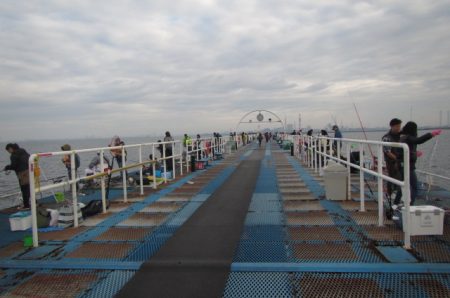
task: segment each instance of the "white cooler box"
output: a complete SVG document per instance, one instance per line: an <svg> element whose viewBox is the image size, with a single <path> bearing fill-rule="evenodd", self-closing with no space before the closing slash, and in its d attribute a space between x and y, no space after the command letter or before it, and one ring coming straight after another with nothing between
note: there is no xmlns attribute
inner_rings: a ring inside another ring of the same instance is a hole
<svg viewBox="0 0 450 298"><path fill-rule="evenodd" d="M410 221L411 235L443 235L443 229L445 212L443 209L433 206L410 206ZM402 214L402 218L403 230L406 225L405 218L406 220L405 212L404 208L401 210Z"/></svg>
<svg viewBox="0 0 450 298"><path fill-rule="evenodd" d="M32 227L31 212L29 211L25 211L23 212L19 212L12 214L9 218L11 231L22 231L27 230Z"/></svg>

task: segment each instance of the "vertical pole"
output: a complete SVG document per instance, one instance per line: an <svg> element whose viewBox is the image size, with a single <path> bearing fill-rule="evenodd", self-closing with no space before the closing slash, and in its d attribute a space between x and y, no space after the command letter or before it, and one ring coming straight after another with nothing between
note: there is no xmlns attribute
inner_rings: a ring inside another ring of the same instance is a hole
<svg viewBox="0 0 450 298"><path fill-rule="evenodd" d="M164 174L164 183L167 183L167 169L166 165L167 167L166 156L166 152L165 147L166 149L166 145L164 142L163 147L163 157L164 171L163 176Z"/></svg>
<svg viewBox="0 0 450 298"><path fill-rule="evenodd" d="M342 142L340 139L336 142L337 148L337 153L336 151L337 155L337 158L340 159L341 155L341 148Z"/></svg>
<svg viewBox="0 0 450 298"><path fill-rule="evenodd" d="M184 143L180 142L180 147L179 145L180 151L180 174L182 177L183 173L183 144Z"/></svg>
<svg viewBox="0 0 450 298"><path fill-rule="evenodd" d="M123 190L123 195L124 201L126 204L127 200L127 178L126 171L122 170L121 170L122 174ZM125 168L126 166L125 153L125 149L123 145L121 149L122 151L122 157L121 155L122 163L122 168Z"/></svg>
<svg viewBox="0 0 450 298"><path fill-rule="evenodd" d="M105 176L103 175L101 177L101 188L102 206L102 212L105 213L106 213L106 195L105 180ZM103 148L100 152L100 168L102 172L102 175L104 172L104 151Z"/></svg>
<svg viewBox="0 0 450 298"><path fill-rule="evenodd" d="M176 152L175 154L176 150L175 141L173 141L169 144L171 144L172 150L172 178L175 179L176 177L176 161L175 163L176 156Z"/></svg>
<svg viewBox="0 0 450 298"><path fill-rule="evenodd" d="M142 143L139 147L139 163L141 164L139 168L141 170L139 171L140 177L140 194L143 195L144 195L143 177L143 168L142 161L143 163L142 154Z"/></svg>
<svg viewBox="0 0 450 298"><path fill-rule="evenodd" d="M192 153L189 150L189 145L187 145L186 162L186 173L190 173L189 168L191 158L190 154ZM193 144L191 140L191 147L193 150Z"/></svg>
<svg viewBox="0 0 450 298"><path fill-rule="evenodd" d="M319 138L318 140L319 144L318 148L319 170L319 175L321 174L322 170L322 160L323 158L321 152L322 154L322 145L321 147L322 143L322 138Z"/></svg>
<svg viewBox="0 0 450 298"><path fill-rule="evenodd" d="M317 150L317 138L314 138L313 142L314 146L313 148L314 152L313 151L314 161L314 169L317 174L318 170L318 166L317 153L318 155Z"/></svg>
<svg viewBox="0 0 450 298"><path fill-rule="evenodd" d="M363 212L365 211L365 201L364 203L365 197L364 176L364 170L363 172L364 164L364 145L365 144L361 143L359 145L359 149L360 157L359 155L360 161L359 159L360 173L360 211Z"/></svg>
<svg viewBox="0 0 450 298"><path fill-rule="evenodd" d="M377 164L378 176L378 180L377 184L378 188L378 226L383 226L384 222L384 215L383 194L383 181L382 177L383 171L382 172L383 160L383 145L378 145L378 160Z"/></svg>
<svg viewBox="0 0 450 298"><path fill-rule="evenodd" d="M78 208L76 182L77 179L76 174L76 170L75 153L76 152L72 151L71 156L71 176L72 184L71 182L72 190L73 212L74 212L74 227L78 227Z"/></svg>
<svg viewBox="0 0 450 298"><path fill-rule="evenodd" d="M29 164L28 171L29 169L30 189L30 201L31 205L32 225L33 247L39 247L38 236L37 216L36 203L35 180L34 171L34 160L38 157L33 154L32 154L29 159ZM38 179L40 179L39 176Z"/></svg>
<svg viewBox="0 0 450 298"><path fill-rule="evenodd" d="M411 245L410 216L410 203L411 199L410 182L410 176L409 149L407 145L403 145L403 150L404 161L403 159L404 167L404 177L402 193L403 193L405 205L405 212L402 217L405 217L405 225L403 226L404 234L404 249L411 249Z"/></svg>
<svg viewBox="0 0 450 298"><path fill-rule="evenodd" d="M155 159L156 161L155 152L155 145L156 144L152 143L152 155L153 159L152 164L153 180L153 189L155 189L157 188L156 175L156 164Z"/></svg>
<svg viewBox="0 0 450 298"><path fill-rule="evenodd" d="M347 184L347 199L350 200L351 200L351 161L351 153L350 151L351 145L352 144L348 143L346 145L346 150L347 166L348 175Z"/></svg>

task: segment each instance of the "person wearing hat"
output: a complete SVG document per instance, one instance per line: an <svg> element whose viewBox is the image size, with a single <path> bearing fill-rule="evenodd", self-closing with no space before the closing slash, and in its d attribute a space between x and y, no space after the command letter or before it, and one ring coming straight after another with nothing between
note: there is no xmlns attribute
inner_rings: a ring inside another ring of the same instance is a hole
<svg viewBox="0 0 450 298"><path fill-rule="evenodd" d="M399 180L402 180L401 158L401 148L387 146L383 146L383 150L386 163L386 167L388 172L389 177ZM400 142L400 138L401 126L402 122L399 118L394 118L389 122L390 129L382 138L382 142L391 142L396 143ZM390 182L388 182L387 187L387 193L390 198L396 190L396 194L393 205L397 205L400 203L402 195L401 187Z"/></svg>
<svg viewBox="0 0 450 298"><path fill-rule="evenodd" d="M19 209L30 209L30 184L28 166L29 159L30 155L22 148L20 148L18 144L14 143L10 143L6 145L5 149L10 155L10 165L5 166L4 170L5 172L13 170L16 174L18 178L23 200L23 207L19 207Z"/></svg>
<svg viewBox="0 0 450 298"><path fill-rule="evenodd" d="M71 158L71 154L68 154L63 156L62 161L66 168L68 172L68 176L69 180L72 180L72 173ZM79 155L75 153L75 179L77 175L77 171L80 166L80 159ZM70 145L68 144L64 144L61 148L62 151L70 151L72 150ZM76 185L77 189L79 188L78 182Z"/></svg>

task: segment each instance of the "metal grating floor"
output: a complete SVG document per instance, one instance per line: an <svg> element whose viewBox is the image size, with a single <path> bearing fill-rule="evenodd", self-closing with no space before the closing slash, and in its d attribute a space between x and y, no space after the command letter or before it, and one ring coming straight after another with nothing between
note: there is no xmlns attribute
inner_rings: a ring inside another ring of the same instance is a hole
<svg viewBox="0 0 450 298"><path fill-rule="evenodd" d="M153 228L124 228L112 227L93 240L100 241L137 241L141 240L153 230Z"/></svg>
<svg viewBox="0 0 450 298"><path fill-rule="evenodd" d="M116 226L120 226L142 227L148 227L157 226L164 222L167 218L169 214L167 213L136 213L129 218L123 221Z"/></svg>
<svg viewBox="0 0 450 298"><path fill-rule="evenodd" d="M131 243L97 243L85 242L78 248L74 251L65 256L68 258L78 258L101 259L122 259L127 256L130 251L135 245Z"/></svg>
<svg viewBox="0 0 450 298"><path fill-rule="evenodd" d="M293 256L296 261L305 262L315 262L319 261L324 262L343 262L358 261L359 259L357 255L354 252L351 245L347 243L324 242L322 243L292 243L291 248L293 252Z"/></svg>
<svg viewBox="0 0 450 298"><path fill-rule="evenodd" d="M301 227L289 227L288 230L289 239L295 241L312 241L316 240L325 241L343 241L346 239L342 235L337 227L333 226L303 226Z"/></svg>
<svg viewBox="0 0 450 298"><path fill-rule="evenodd" d="M63 230L58 231L54 231L42 233L40 233L39 238L40 241L66 241L87 230L89 228L80 226L81 227L75 228L67 228Z"/></svg>
<svg viewBox="0 0 450 298"><path fill-rule="evenodd" d="M286 212L286 223L289 225L333 225L334 223L332 219L327 212Z"/></svg>
<svg viewBox="0 0 450 298"><path fill-rule="evenodd" d="M73 273L55 272L53 273L39 273L34 275L30 278L13 289L7 294L4 296L15 297L36 297L49 298L56 297L54 298L67 297L77 297L79 293L86 290L95 282L99 279L99 275L95 273L79 273L71 274Z"/></svg>
<svg viewBox="0 0 450 298"><path fill-rule="evenodd" d="M322 211L326 209L321 205L319 201L284 201L283 204L284 211Z"/></svg>
<svg viewBox="0 0 450 298"><path fill-rule="evenodd" d="M380 298L384 297L383 292L375 281L368 278L356 278L334 277L319 277L316 275L310 274L306 274L295 280L294 281L296 296L301 297L315 297L334 297L357 298L361 297Z"/></svg>

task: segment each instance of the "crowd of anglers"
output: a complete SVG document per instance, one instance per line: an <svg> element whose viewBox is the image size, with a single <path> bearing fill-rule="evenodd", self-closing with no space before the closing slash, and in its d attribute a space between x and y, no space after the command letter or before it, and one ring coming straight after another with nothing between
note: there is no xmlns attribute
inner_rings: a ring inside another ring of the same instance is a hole
<svg viewBox="0 0 450 298"><path fill-rule="evenodd" d="M389 130L381 139L383 142L404 143L408 145L409 149L410 175L411 201L411 205L414 205L418 194L418 180L416 172L416 162L424 153L421 151L417 150L417 146L424 143L441 134L442 130L438 129L420 136L418 134L418 126L415 122L411 121L402 126L402 120L395 118L389 122ZM403 149L396 147L383 146L387 173L391 177L398 180L403 180ZM402 206L402 194L401 187L389 182L387 185L387 194L390 200L394 196L393 207L394 210ZM334 125L332 128L336 140L344 137L338 126ZM329 146L329 140L324 139L319 144L323 149L320 151L324 152ZM331 145L333 154L337 154L337 148L339 142L335 140ZM329 137L327 130L321 130L318 136L325 137ZM307 131L307 136L313 136L314 131L312 129ZM293 134L301 134L301 131L293 131Z"/></svg>
<svg viewBox="0 0 450 298"><path fill-rule="evenodd" d="M30 154L16 143L10 143L6 145L5 149L10 155L10 164L4 167L3 172L15 171L21 191L23 204L17 208L21 210L26 210L30 209L30 178L28 168ZM103 162L102 164L100 152L97 152L88 165L85 171L85 175L88 176L103 172L109 169L113 169L116 163L119 169L123 167L123 163L127 158L127 151L120 148L115 148L110 150L111 158L103 154ZM163 139L158 141L157 149L161 158L166 157L166 171L173 171L173 164L171 156L173 155L173 145L174 139L167 130ZM202 137L198 134L194 140L186 134L183 136L183 156L186 157L186 153L194 151L196 152L200 151L202 156L208 156L211 152L211 148L203 148ZM71 154L66 154L61 160L67 171L68 180L72 180L72 169ZM125 142L118 136L114 136L107 147L118 147L125 146ZM77 173L81 165L81 161L78 154L74 154L75 164L75 173ZM148 159L154 161L158 170L161 166L157 159L151 153ZM72 151L72 146L69 144L65 144L60 147L61 151ZM213 136L218 144L221 134L214 132ZM243 141L248 142L248 135L243 133L242 136ZM152 175L152 166L144 169ZM127 171L120 171L120 177L127 175ZM79 189L78 183L75 188ZM103 163L103 169L100 167Z"/></svg>

